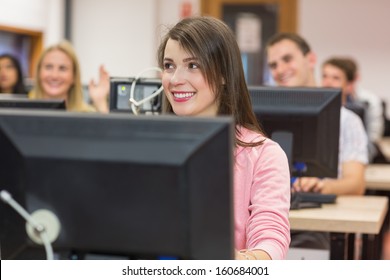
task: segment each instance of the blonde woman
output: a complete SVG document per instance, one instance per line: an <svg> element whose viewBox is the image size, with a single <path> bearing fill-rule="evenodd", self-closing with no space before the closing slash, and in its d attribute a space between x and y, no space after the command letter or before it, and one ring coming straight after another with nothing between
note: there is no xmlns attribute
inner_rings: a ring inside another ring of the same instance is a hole
<svg viewBox="0 0 390 280"><path fill-rule="evenodd" d="M67 110L77 112L96 112L108 113L108 104L107 99L109 92L109 75L102 65L99 70L100 79L97 85L92 79L89 85L89 92L93 105L89 105L84 101L79 64L75 51L71 44L67 41L63 41L55 45L49 47L43 51L38 61L35 80L36 82L34 89L29 94L29 98L36 99L60 99L65 100Z"/></svg>

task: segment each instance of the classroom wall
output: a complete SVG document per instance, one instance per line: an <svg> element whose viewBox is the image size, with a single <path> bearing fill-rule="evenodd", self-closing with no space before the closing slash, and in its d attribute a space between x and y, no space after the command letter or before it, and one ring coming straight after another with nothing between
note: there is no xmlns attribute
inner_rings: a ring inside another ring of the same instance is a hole
<svg viewBox="0 0 390 280"><path fill-rule="evenodd" d="M0 25L9 26L43 32L43 42L45 46L59 41L64 35L64 0L0 0Z"/></svg>
<svg viewBox="0 0 390 280"><path fill-rule="evenodd" d="M73 2L72 15L73 16L71 30L72 40L79 56L82 72L82 79L84 83L88 82L90 78L97 78L98 74L98 66L103 63L108 70L111 76L133 76L144 69L155 65L154 52L156 41L156 27L157 23L155 5L155 0L138 0L134 1L122 0L97 1L91 0L78 0Z"/></svg>
<svg viewBox="0 0 390 280"><path fill-rule="evenodd" d="M390 118L390 27L390 1L386 0L299 0L298 18L299 20L299 31L310 43L312 48L317 54L318 60L318 64L316 73L318 82L320 79L320 64L329 57L333 55L347 55L355 57L359 64L361 72L361 85L364 87L373 91L387 101L388 106L387 114Z"/></svg>
<svg viewBox="0 0 390 280"><path fill-rule="evenodd" d="M183 12L184 6L186 3L191 5L191 9L192 15L200 15L200 0L167 0L163 1L159 0L156 0L157 7L156 5L159 25L160 24L164 26L169 26L179 21Z"/></svg>
<svg viewBox="0 0 390 280"><path fill-rule="evenodd" d="M87 83L91 77L97 78L97 71L99 64L104 63L111 76L122 77L135 76L146 69L156 66L156 50L162 34L166 31L168 27L180 20L180 11L183 0L103 0L99 1L89 0L78 0L72 2L72 40L80 58L83 82ZM194 13L199 11L199 5L198 0L185 0L192 3ZM146 72L143 76L155 76L156 72Z"/></svg>

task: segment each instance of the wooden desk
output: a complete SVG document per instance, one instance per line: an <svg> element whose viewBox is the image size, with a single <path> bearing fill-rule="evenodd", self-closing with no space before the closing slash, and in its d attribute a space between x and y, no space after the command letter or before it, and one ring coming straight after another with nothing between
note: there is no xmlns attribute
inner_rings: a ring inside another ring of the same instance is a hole
<svg viewBox="0 0 390 280"><path fill-rule="evenodd" d="M366 167L365 175L366 183L366 189L371 190L373 190L390 191L390 164L371 164Z"/></svg>
<svg viewBox="0 0 390 280"><path fill-rule="evenodd" d="M325 204L320 208L309 209L291 210L289 220L290 220L291 230L318 231L331 232L331 242L337 242L331 245L331 259L344 259L345 237L345 233L358 233L375 235L379 235L382 231L383 224L388 208L388 198L380 196L339 196L334 204Z"/></svg>
<svg viewBox="0 0 390 280"><path fill-rule="evenodd" d="M379 143L377 143L380 149L387 160L390 160L390 137L384 137L377 142Z"/></svg>
<svg viewBox="0 0 390 280"><path fill-rule="evenodd" d="M390 201L390 164L371 164L367 166L365 174L366 184L366 194L373 195L387 196ZM390 209L388 209L387 215L384 222L384 230L390 231Z"/></svg>

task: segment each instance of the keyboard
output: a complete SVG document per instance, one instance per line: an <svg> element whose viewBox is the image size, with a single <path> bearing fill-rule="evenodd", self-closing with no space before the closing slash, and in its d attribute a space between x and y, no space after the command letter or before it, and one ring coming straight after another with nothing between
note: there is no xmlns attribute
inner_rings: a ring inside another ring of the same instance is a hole
<svg viewBox="0 0 390 280"><path fill-rule="evenodd" d="M290 209L314 208L322 207L320 206L323 204L328 204L335 203L336 201L337 195L333 194L325 194L309 192L295 192L291 193L291 202Z"/></svg>

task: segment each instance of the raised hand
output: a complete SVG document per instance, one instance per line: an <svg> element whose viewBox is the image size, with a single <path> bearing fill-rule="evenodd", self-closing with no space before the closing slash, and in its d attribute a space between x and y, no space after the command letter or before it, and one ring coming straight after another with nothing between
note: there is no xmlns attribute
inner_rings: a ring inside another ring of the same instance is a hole
<svg viewBox="0 0 390 280"><path fill-rule="evenodd" d="M110 78L108 73L102 64L99 68L99 80L96 84L92 78L89 84L89 95L93 103L93 104L97 110L98 111L102 113L109 113L108 99L110 87Z"/></svg>

